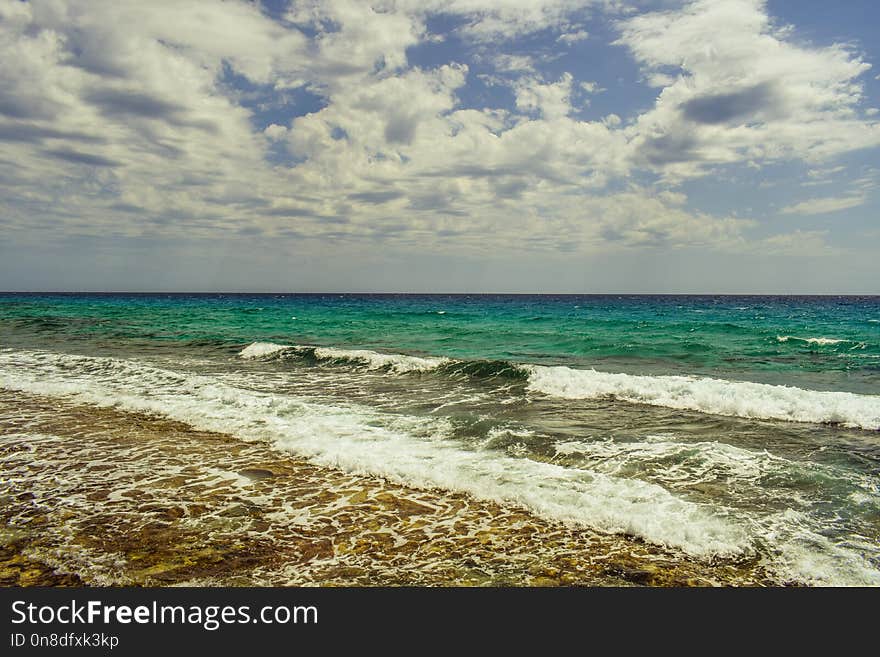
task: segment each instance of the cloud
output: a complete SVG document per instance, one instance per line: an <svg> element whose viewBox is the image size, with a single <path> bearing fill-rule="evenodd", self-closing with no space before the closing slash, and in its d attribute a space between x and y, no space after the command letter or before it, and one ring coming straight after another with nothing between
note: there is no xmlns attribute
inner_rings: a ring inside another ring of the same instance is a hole
<svg viewBox="0 0 880 657"><path fill-rule="evenodd" d="M780 210L780 214L813 215L828 214L860 206L865 203L867 197L861 196L845 196L843 197L836 197L814 198L791 205L785 207Z"/></svg>
<svg viewBox="0 0 880 657"><path fill-rule="evenodd" d="M495 70L499 72L534 72L535 65L532 57L527 55L520 55L498 54L492 60Z"/></svg>
<svg viewBox="0 0 880 657"><path fill-rule="evenodd" d="M16 122L14 123L0 123L0 141L29 142L40 143L47 139L56 139L69 141L98 142L102 141L101 136L91 135L83 132L63 131L44 125L35 125L29 122Z"/></svg>
<svg viewBox="0 0 880 657"><path fill-rule="evenodd" d="M117 166L119 162L97 155L61 148L63 149L48 149L41 152L45 155L74 164L80 164L88 166L107 167Z"/></svg>
<svg viewBox="0 0 880 657"><path fill-rule="evenodd" d="M814 180L819 179L823 179L845 171L846 167L839 165L838 166L813 169L807 170L807 175L809 178Z"/></svg>
<svg viewBox="0 0 880 657"><path fill-rule="evenodd" d="M736 121L740 122L772 110L776 104L774 85L769 82L765 82L733 92L707 95L694 98L684 103L681 108L685 118L698 123L711 124L727 123Z"/></svg>
<svg viewBox="0 0 880 657"><path fill-rule="evenodd" d="M858 79L870 66L846 46L808 47L794 43L788 30L775 26L768 16L764 0L695 0L677 9L640 14L618 22L621 36L617 43L628 47L653 85L664 86L653 109L640 116L629 130L641 161L673 177L694 177L705 175L712 165L749 161L758 163L792 159L820 162L850 151L880 145L880 125L858 115L864 91Z"/></svg>
<svg viewBox="0 0 880 657"><path fill-rule="evenodd" d="M578 30L578 31L567 33L560 35L557 39L558 42L561 42L569 45L581 41L586 40L589 36L588 32L584 30Z"/></svg>
<svg viewBox="0 0 880 657"><path fill-rule="evenodd" d="M571 95L573 78L570 73L565 73L557 82L546 84L534 78L526 78L518 80L514 86L516 97L516 107L525 113L536 113L542 117L550 120L567 116L571 110Z"/></svg>
<svg viewBox="0 0 880 657"><path fill-rule="evenodd" d="M703 209L677 185L723 166L760 166L784 160L806 160L814 170L831 169L826 159L878 143L878 126L859 112L863 94L857 78L868 65L844 46L817 48L793 44L785 31L774 27L762 2L743 0L686 3L661 12L623 12L612 2L561 0L391 0L370 4L353 0L296 2L277 20L251 2L99 3L86 5L60 1L0 4L0 57L17 65L0 69L0 183L2 215L21 237L59 239L64 234L176 239L197 243L224 235L255 235L355 251L376 247L472 253L581 253L690 248L738 252L762 242L750 236L761 213ZM609 70L578 60L568 46L588 37L589 20L601 12L601 20L613 19L627 50L605 44ZM645 80L663 87L650 107L620 100L645 90L618 87L613 59L631 53ZM608 104L588 119L588 96L604 90L613 89L592 100ZM429 46L431 57L415 58L416 46ZM566 53L569 58L551 61L547 54Z"/></svg>
<svg viewBox="0 0 880 657"><path fill-rule="evenodd" d="M801 182L801 187L810 187L828 185L832 183L837 175L847 170L847 166L839 165L838 166L820 167L807 170L806 175L808 180Z"/></svg>
<svg viewBox="0 0 880 657"><path fill-rule="evenodd" d="M460 30L467 38L484 43L501 40L510 40L528 34L550 29L566 34L570 32L571 19L584 16L591 9L602 9L611 3L600 0L457 0L421 2L414 0L410 6L421 4L436 11L465 17L469 20Z"/></svg>
<svg viewBox="0 0 880 657"><path fill-rule="evenodd" d="M816 256L825 257L838 256L842 255L842 250L827 243L828 231L804 231L798 230L791 233L776 235L764 239L750 246L749 250L755 253L774 256Z"/></svg>
<svg viewBox="0 0 880 657"><path fill-rule="evenodd" d="M266 127L263 132L269 139L274 140L279 140L285 137L288 133L288 128L284 126L273 123Z"/></svg>
<svg viewBox="0 0 880 657"><path fill-rule="evenodd" d="M347 195L349 200L359 201L372 204L383 204L400 198L404 196L402 192L394 190L389 190L385 191L377 191L363 192Z"/></svg>
<svg viewBox="0 0 880 657"><path fill-rule="evenodd" d="M180 105L134 90L104 89L86 92L83 97L85 101L97 106L102 114L109 118L118 118L143 117L162 120L174 120L176 116L180 114L184 108Z"/></svg>
<svg viewBox="0 0 880 657"><path fill-rule="evenodd" d="M426 34L423 12L402 11L393 3L387 8L374 9L370 4L356 0L340 0L336 2L307 1L292 4L285 18L298 26L315 33L303 60L315 86L333 91L353 78L377 70L393 71L405 68L407 64L406 49L417 44ZM399 3L403 7L408 3Z"/></svg>

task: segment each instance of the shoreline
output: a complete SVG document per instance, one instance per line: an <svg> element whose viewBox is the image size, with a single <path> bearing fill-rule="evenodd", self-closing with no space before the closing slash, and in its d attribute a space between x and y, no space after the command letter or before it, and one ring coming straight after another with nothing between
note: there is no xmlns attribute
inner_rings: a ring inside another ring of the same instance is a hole
<svg viewBox="0 0 880 657"><path fill-rule="evenodd" d="M705 563L631 537L599 533L541 519L521 509L475 500L462 493L409 488L374 477L333 470L228 435L195 430L182 423L144 414L74 404L58 399L0 390L0 429L4 472L3 545L0 554L0 585L271 586L676 586L776 585L757 563Z"/></svg>

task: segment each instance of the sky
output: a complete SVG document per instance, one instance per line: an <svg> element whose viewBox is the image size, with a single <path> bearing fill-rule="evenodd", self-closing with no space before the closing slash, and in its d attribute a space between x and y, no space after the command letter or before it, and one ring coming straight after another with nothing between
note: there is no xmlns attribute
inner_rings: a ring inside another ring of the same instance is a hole
<svg viewBox="0 0 880 657"><path fill-rule="evenodd" d="M486 0L136 1L0 0L0 290L145 291L674 293L880 293L880 4L870 0L643 0Z"/></svg>

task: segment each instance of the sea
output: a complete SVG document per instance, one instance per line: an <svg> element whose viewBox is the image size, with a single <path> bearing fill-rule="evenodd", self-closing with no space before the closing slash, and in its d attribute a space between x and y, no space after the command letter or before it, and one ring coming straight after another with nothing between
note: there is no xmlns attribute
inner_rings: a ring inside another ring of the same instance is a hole
<svg viewBox="0 0 880 657"><path fill-rule="evenodd" d="M872 586L880 585L880 297L824 296L291 294L64 294L0 293L0 497L2 509L0 580L19 584L273 585Z"/></svg>

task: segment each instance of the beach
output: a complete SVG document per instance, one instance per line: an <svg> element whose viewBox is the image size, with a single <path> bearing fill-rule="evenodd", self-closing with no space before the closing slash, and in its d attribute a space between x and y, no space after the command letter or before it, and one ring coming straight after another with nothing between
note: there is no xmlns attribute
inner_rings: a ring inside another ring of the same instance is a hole
<svg viewBox="0 0 880 657"><path fill-rule="evenodd" d="M880 582L880 478L878 370L880 299L847 298L368 295L21 295L0 296L0 494L3 500L2 585L97 586L634 586L875 585Z"/></svg>
<svg viewBox="0 0 880 657"><path fill-rule="evenodd" d="M62 404L49 398L4 394L0 398L4 435L4 525L18 529L3 538L8 550L2 579L4 585L120 585L271 586L300 585L366 586L671 585L754 584L769 581L753 563L732 564L716 568L657 551L634 540L569 528L522 511L436 490L420 490L313 465L225 435L195 431L184 424L143 415Z"/></svg>

